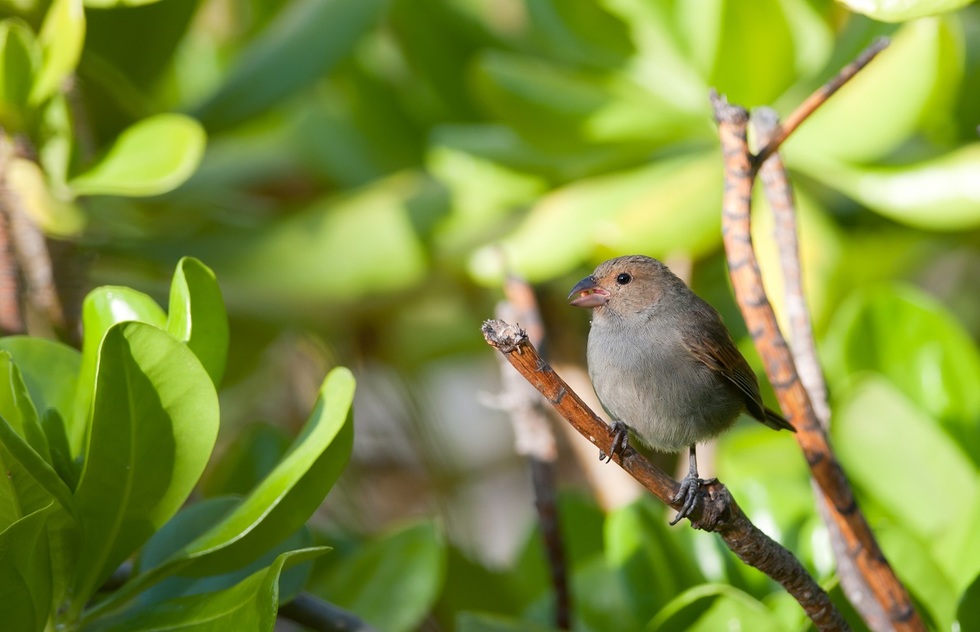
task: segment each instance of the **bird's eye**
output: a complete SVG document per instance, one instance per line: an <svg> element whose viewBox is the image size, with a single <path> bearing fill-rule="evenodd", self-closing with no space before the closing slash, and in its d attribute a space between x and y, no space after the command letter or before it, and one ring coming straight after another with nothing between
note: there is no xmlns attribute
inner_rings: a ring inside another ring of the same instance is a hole
<svg viewBox="0 0 980 632"><path fill-rule="evenodd" d="M616 281L619 285L626 285L632 281L632 276L627 273L622 273L617 276Z"/></svg>

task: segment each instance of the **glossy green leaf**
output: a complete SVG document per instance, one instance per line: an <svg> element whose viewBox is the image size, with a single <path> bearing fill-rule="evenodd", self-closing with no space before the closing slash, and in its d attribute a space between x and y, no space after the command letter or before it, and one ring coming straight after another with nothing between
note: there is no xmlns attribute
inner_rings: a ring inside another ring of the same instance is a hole
<svg viewBox="0 0 980 632"><path fill-rule="evenodd" d="M28 103L28 97L40 58L40 50L32 32L28 26L19 20L5 19L0 22L0 123L12 130L20 130L24 128L25 109Z"/></svg>
<svg viewBox="0 0 980 632"><path fill-rule="evenodd" d="M778 621L766 608L763 604L744 593L726 585L705 584L688 590L663 607L661 611L650 622L646 629L651 632L713 632L719 630L737 629L778 632L781 628Z"/></svg>
<svg viewBox="0 0 980 632"><path fill-rule="evenodd" d="M924 411L937 420L960 442L964 451L980 465L980 388L980 353L967 332L938 302L919 291L903 286L886 286L857 293L840 307L827 333L824 346L829 376L841 380L867 369L883 374Z"/></svg>
<svg viewBox="0 0 980 632"><path fill-rule="evenodd" d="M679 21L685 30L691 55L710 85L715 87L733 102L750 107L769 103L789 87L796 77L796 54L791 26L783 7L786 3L775 0L747 3L725 0L697 0L678 3ZM766 68L766 72L753 72L746 69Z"/></svg>
<svg viewBox="0 0 980 632"><path fill-rule="evenodd" d="M104 195L143 196L156 195L172 190L188 179L200 163L206 143L206 134L200 124L192 118L180 114L166 113L144 118L123 131L98 161L69 180L68 186L75 195Z"/></svg>
<svg viewBox="0 0 980 632"><path fill-rule="evenodd" d="M239 497L225 496L197 502L184 508L157 532L143 547L137 561L136 569L156 567L160 565L229 514L241 502ZM281 553L313 546L312 537L308 529L303 527L249 565L230 573L195 578L180 576L169 577L141 594L130 608L140 608L150 604L166 601L182 596L212 592L233 586L260 569L268 567ZM283 595L292 596L301 590L311 570L311 564L306 563L292 568L279 579Z"/></svg>
<svg viewBox="0 0 980 632"><path fill-rule="evenodd" d="M36 510L0 531L0 595L3 595L4 605L0 610L0 629L22 632L39 632L46 628L52 601L52 579L46 527L50 509L45 507Z"/></svg>
<svg viewBox="0 0 980 632"><path fill-rule="evenodd" d="M212 464L201 483L201 492L208 497L229 494L246 494L257 485L272 471L288 450L291 438L281 426L262 423L253 423L241 429L225 448L217 462Z"/></svg>
<svg viewBox="0 0 980 632"><path fill-rule="evenodd" d="M82 453L91 415L92 399L95 387L96 371L102 340L109 328L118 323L128 321L144 322L165 329L167 317L162 308L148 295L130 288L115 286L104 286L91 291L85 298L82 308L83 338L81 364L78 374L76 397L72 414L65 417L72 453L77 456Z"/></svg>
<svg viewBox="0 0 980 632"><path fill-rule="evenodd" d="M129 632L187 629L220 632L229 630L256 631L271 630L275 627L280 598L279 589L280 574L286 569L299 563L314 559L329 550L325 547L314 547L280 554L269 567L256 572L233 587L209 593L186 596L169 601L130 611L104 620L92 622L86 629L102 632L114 631Z"/></svg>
<svg viewBox="0 0 980 632"><path fill-rule="evenodd" d="M971 3L974 0L841 0L841 3L856 13L861 13L873 19L888 22L902 22L919 18L955 11Z"/></svg>
<svg viewBox="0 0 980 632"><path fill-rule="evenodd" d="M54 0L50 6L43 22L38 38L42 53L41 67L30 92L30 103L38 105L61 89L62 82L74 72L82 51L85 35L85 19L82 0Z"/></svg>
<svg viewBox="0 0 980 632"><path fill-rule="evenodd" d="M86 225L86 219L81 210L73 203L59 198L50 191L46 178L39 165L34 161L15 157L8 164L7 178L8 186L20 196L23 210L46 234L55 237L70 237L79 234Z"/></svg>
<svg viewBox="0 0 980 632"><path fill-rule="evenodd" d="M243 52L224 83L194 111L209 129L228 128L264 111L284 98L323 75L348 55L362 34L375 23L385 3L379 0L300 0L289 4Z"/></svg>
<svg viewBox="0 0 980 632"><path fill-rule="evenodd" d="M625 252L641 252L660 258L679 252L694 256L711 251L720 241L720 215L718 208L722 184L717 155L709 154L664 160L647 166L579 181L554 191L540 200L514 232L503 240L502 246L513 269L531 281L549 279L570 271L588 258L604 259ZM498 278L502 272L497 251L485 250L477 253L471 261L471 269L477 277L488 281Z"/></svg>
<svg viewBox="0 0 980 632"><path fill-rule="evenodd" d="M970 519L980 498L980 472L963 451L932 419L925 415L900 391L887 380L869 375L838 395L831 428L835 446L845 470L852 479L897 521L922 541L933 543L934 548L941 548L943 539L954 530L956 523ZM943 513L924 511L915 498L929 498L932 505L943 508Z"/></svg>
<svg viewBox="0 0 980 632"><path fill-rule="evenodd" d="M162 0L84 0L85 6L93 8L107 8L131 6L142 6L159 2Z"/></svg>
<svg viewBox="0 0 980 632"><path fill-rule="evenodd" d="M50 408L45 411L41 421L42 429L47 439L51 456L51 465L61 479L72 492L76 488L81 471L81 464L73 458L67 434L67 430L64 420L57 410Z"/></svg>
<svg viewBox="0 0 980 632"><path fill-rule="evenodd" d="M179 340L184 341L202 363L216 387L220 384L226 365L229 341L228 318L221 292L213 272L197 259L185 257L178 262L171 287L167 327L168 331Z"/></svg>
<svg viewBox="0 0 980 632"><path fill-rule="evenodd" d="M958 629L964 632L974 632L980 629L980 610L976 606L980 599L980 574L977 574L975 578L965 591L959 597L959 601L956 619L958 623Z"/></svg>
<svg viewBox="0 0 980 632"><path fill-rule="evenodd" d="M980 181L975 177L980 169L980 142L961 147L947 154L921 162L898 166L855 167L843 164L825 164L821 169L812 171L812 175L824 183L834 187L878 213L893 220L916 228L952 231L973 229L980 226Z"/></svg>
<svg viewBox="0 0 980 632"><path fill-rule="evenodd" d="M129 321L109 328L100 350L91 428L83 469L76 496L85 542L79 561L79 572L75 581L73 609L76 613L109 574L176 513L193 489L210 456L217 434L219 416L216 392L202 365L187 347L156 327Z"/></svg>
<svg viewBox="0 0 980 632"><path fill-rule="evenodd" d="M50 462L50 452L47 439L42 429L37 411L30 397L19 368L15 365L9 352L0 350L0 415L27 443L42 459Z"/></svg>
<svg viewBox="0 0 980 632"><path fill-rule="evenodd" d="M959 76L962 63L961 26L954 18L926 19L907 23L895 34L890 45L811 116L791 137L784 146L784 156L789 164L817 175L827 159L854 163L869 162L882 157L908 139L917 129L936 94L954 89L951 78Z"/></svg>
<svg viewBox="0 0 980 632"><path fill-rule="evenodd" d="M442 587L445 568L445 545L438 529L433 523L421 523L401 529L365 546L318 583L316 590L332 603L357 613L377 629L395 632L416 630L436 600ZM395 594L399 595L398 600L390 597Z"/></svg>
<svg viewBox="0 0 980 632"><path fill-rule="evenodd" d="M5 525L11 522L10 517L17 519L30 513L54 500L71 515L75 515L75 503L71 491L49 463L24 439L15 430L4 418L0 415L0 460L5 468L7 475L0 492L0 511L5 515L0 524Z"/></svg>

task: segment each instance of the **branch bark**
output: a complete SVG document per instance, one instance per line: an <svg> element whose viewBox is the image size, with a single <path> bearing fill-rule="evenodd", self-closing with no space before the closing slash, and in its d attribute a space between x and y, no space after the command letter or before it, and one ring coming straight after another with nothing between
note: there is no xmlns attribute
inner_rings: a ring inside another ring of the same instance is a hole
<svg viewBox="0 0 980 632"><path fill-rule="evenodd" d="M800 604L819 630L847 630L848 626L825 592L791 553L755 527L743 513L723 484L716 480L704 486L704 503L699 503L690 517L691 523L695 528L718 533L729 548L744 562L760 570L781 584ZM606 454L613 454L613 459L646 488L676 510L681 504L671 502L680 485L630 446L616 453L612 449L612 437L608 427L554 371L541 357L523 331L501 320L485 321L482 330L486 341L500 352L548 401L576 430Z"/></svg>
<svg viewBox="0 0 980 632"><path fill-rule="evenodd" d="M736 298L748 329L763 360L767 374L783 410L797 429L795 436L805 456L813 477L826 497L833 521L838 525L849 554L896 630L925 630L907 592L890 567L857 503L849 484L829 445L826 433L815 413L809 397L800 380L787 344L780 331L763 285L750 234L750 217L752 186L765 154L753 157L747 145L748 112L743 108L728 104L724 98L711 94L725 163L725 189L722 213L722 230L730 274ZM775 139L765 149L770 156L779 146ZM844 81L833 81L828 84L835 90Z"/></svg>

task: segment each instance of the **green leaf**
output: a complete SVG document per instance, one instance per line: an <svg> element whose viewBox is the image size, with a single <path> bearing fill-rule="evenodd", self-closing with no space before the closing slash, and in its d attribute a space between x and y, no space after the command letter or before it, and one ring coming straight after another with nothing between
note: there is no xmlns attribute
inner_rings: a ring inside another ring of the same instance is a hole
<svg viewBox="0 0 980 632"><path fill-rule="evenodd" d="M43 507L25 516L0 532L0 592L4 599L4 606L0 610L0 629L21 632L39 632L46 628L52 601L52 578L46 526L50 507Z"/></svg>
<svg viewBox="0 0 980 632"><path fill-rule="evenodd" d="M0 22L0 122L11 131L19 131L24 129L29 94L40 58L40 49L29 27L21 21L14 19L5 19Z"/></svg>
<svg viewBox="0 0 980 632"><path fill-rule="evenodd" d="M133 632L184 629L221 632L227 630L257 631L272 630L275 626L280 599L279 584L281 571L299 563L314 559L330 549L324 547L315 547L282 553L269 567L258 571L233 587L209 593L187 596L139 609L135 609L101 621L96 621L85 628L100 632L117 631Z"/></svg>
<svg viewBox="0 0 980 632"><path fill-rule="evenodd" d="M216 387L220 384L225 369L228 351L229 335L227 314L220 290L213 272L196 258L184 257L179 261L172 281L168 314L167 330L179 340L184 341L202 363Z"/></svg>
<svg viewBox="0 0 980 632"><path fill-rule="evenodd" d="M890 45L806 121L785 144L783 152L788 164L819 176L819 171L828 160L856 163L871 162L885 155L907 140L918 128L935 95L955 90L948 77L959 77L962 64L962 51L958 43L962 37L962 28L955 19L924 19L905 24L895 34ZM886 103L887 113L882 113Z"/></svg>
<svg viewBox="0 0 980 632"><path fill-rule="evenodd" d="M690 589L666 605L662 609L650 622L646 629L651 632L713 632L717 630L740 629L762 632L769 631L776 632L782 629L778 621L766 608L763 604L744 593L726 585L707 584Z"/></svg>
<svg viewBox="0 0 980 632"><path fill-rule="evenodd" d="M848 475L890 515L923 542L932 544L934 557L940 562L957 556L938 555L950 541L962 545L960 538L951 538L959 529L959 524L974 518L977 505L980 501L980 472L958 445L887 380L870 374L839 393L831 429L838 455ZM918 498L929 498L932 505L944 508L942 513L922 510ZM946 563L947 575L956 578L960 572ZM963 561L954 559L950 561L954 567Z"/></svg>
<svg viewBox="0 0 980 632"><path fill-rule="evenodd" d="M822 182L839 190L885 217L910 226L930 230L956 231L973 229L980 226L980 183L975 176L980 170L980 143L973 143L954 150L947 154L919 162L905 165L857 167L829 162L810 174Z"/></svg>
<svg viewBox="0 0 980 632"><path fill-rule="evenodd" d="M83 337L81 363L78 373L76 396L72 414L65 417L72 454L77 456L83 452L85 440L92 414L91 408L93 394L95 389L96 371L102 340L108 330L117 323L129 321L143 322L165 329L167 317L161 307L148 295L130 288L115 286L103 286L91 291L83 302L82 311Z"/></svg>
<svg viewBox="0 0 980 632"><path fill-rule="evenodd" d="M959 625L958 629L964 632L975 632L980 630L980 610L976 606L980 599L980 574L977 574L972 582L959 598L956 619Z"/></svg>
<svg viewBox="0 0 980 632"><path fill-rule="evenodd" d="M502 246L514 271L533 281L545 280L569 272L590 257L604 259L614 253L643 252L659 258L681 252L696 256L710 252L720 241L720 214L717 208L722 186L717 156L712 153L664 160L647 166L582 180L556 190L539 201L516 230L503 240ZM471 261L471 269L478 278L488 281L497 279L501 273L499 253L495 250L479 250Z"/></svg>
<svg viewBox="0 0 980 632"><path fill-rule="evenodd" d="M92 8L103 8L128 7L142 6L159 2L161 0L84 0L85 6Z"/></svg>
<svg viewBox="0 0 980 632"><path fill-rule="evenodd" d="M18 367L14 364L10 352L0 350L0 415L28 444L44 460L50 462L50 452L47 439L42 429L37 411L31 399Z"/></svg>
<svg viewBox="0 0 980 632"><path fill-rule="evenodd" d="M386 4L380 0L299 0L290 3L241 54L223 85L195 110L195 114L211 130L230 127L264 111L284 98L326 73L348 54L361 36L374 24Z"/></svg>
<svg viewBox="0 0 980 632"><path fill-rule="evenodd" d="M110 327L100 349L91 428L83 469L76 496L86 546L81 551L73 598L73 611L77 613L106 577L178 511L194 487L209 458L216 438L219 414L216 392L203 367L187 347L156 327L130 321Z"/></svg>
<svg viewBox="0 0 980 632"><path fill-rule="evenodd" d="M15 519L24 516L49 503L52 498L71 515L75 515L75 503L71 491L49 463L30 446L10 425L7 420L0 416L0 462L6 469L6 485L0 486L0 507L4 514L11 508ZM0 525L6 525L11 521L4 519Z"/></svg>
<svg viewBox="0 0 980 632"><path fill-rule="evenodd" d="M446 560L445 545L440 532L434 523L426 522L402 528L363 547L317 583L316 591L336 605L357 613L377 629L395 632L416 630L432 607L442 587ZM397 593L398 599L390 598Z"/></svg>
<svg viewBox="0 0 980 632"><path fill-rule="evenodd" d="M201 483L201 492L207 496L215 496L229 494L246 494L262 481L275 467L288 450L291 438L281 426L262 423L254 423L248 425L238 432L229 445L225 448L217 462L212 464Z"/></svg>
<svg viewBox="0 0 980 632"><path fill-rule="evenodd" d="M206 143L206 134L200 124L192 118L180 114L166 113L148 117L125 129L99 160L85 171L69 179L68 186L75 195L102 195L145 196L156 195L172 190L188 179L200 162Z"/></svg>
<svg viewBox="0 0 980 632"><path fill-rule="evenodd" d="M843 381L857 373L870 370L884 375L924 411L941 422L944 428L961 443L963 450L980 466L980 388L980 353L968 333L942 305L922 292L906 286L884 286L856 293L838 310L825 337L824 344L828 373L834 380Z"/></svg>
<svg viewBox="0 0 980 632"><path fill-rule="evenodd" d="M136 564L136 569L151 568L160 565L229 514L241 502L239 497L224 496L197 502L184 508L157 532L142 549ZM187 595L212 592L233 586L258 570L269 566L280 553L310 547L313 543L309 530L304 527L295 532L264 555L245 567L229 573L196 578L181 576L170 577L142 593L129 608L139 608ZM301 590L311 570L311 564L307 563L292 568L282 576L280 584L284 593L293 595Z"/></svg>
<svg viewBox="0 0 980 632"><path fill-rule="evenodd" d="M47 439L51 455L51 463L60 478L72 492L76 489L81 470L80 463L73 459L68 439L66 426L63 419L56 409L50 408L44 413L41 423L44 433Z"/></svg>
<svg viewBox="0 0 980 632"><path fill-rule="evenodd" d="M970 4L973 0L841 0L841 3L854 12L863 14L873 19L888 22L902 22L933 15L955 11Z"/></svg>
<svg viewBox="0 0 980 632"><path fill-rule="evenodd" d="M55 0L49 8L42 25L38 39L42 53L42 64L30 93L30 104L38 105L60 90L62 82L74 72L82 51L85 35L85 19L82 0Z"/></svg>
<svg viewBox="0 0 980 632"><path fill-rule="evenodd" d="M80 233L85 226L86 219L82 212L75 204L61 199L54 195L49 188L45 175L38 164L34 161L21 158L15 158L9 161L7 175L8 186L19 196L23 209L33 222L48 235L55 237L71 237Z"/></svg>

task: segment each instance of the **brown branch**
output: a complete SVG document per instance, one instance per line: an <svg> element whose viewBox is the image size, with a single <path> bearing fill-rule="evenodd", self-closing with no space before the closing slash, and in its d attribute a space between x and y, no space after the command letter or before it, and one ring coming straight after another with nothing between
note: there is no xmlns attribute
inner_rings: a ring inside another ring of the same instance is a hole
<svg viewBox="0 0 980 632"><path fill-rule="evenodd" d="M774 134L772 138L752 159L753 168L757 168L765 162L771 154L775 152L796 128L843 85L868 64L874 57L890 44L888 37L878 37L854 61L846 66L834 77L818 89L798 106L786 119Z"/></svg>
<svg viewBox="0 0 980 632"><path fill-rule="evenodd" d="M774 237L778 249L784 289L783 295L785 308L788 319L790 349L804 387L808 393L817 418L825 430L829 427L830 411L827 399L827 389L817 355L810 314L804 294L798 236L797 211L790 179L779 153L775 151L760 167L759 176L774 217ZM847 545L839 525L834 520L825 496L816 481L811 478L811 483L821 517L828 530L842 589L863 619L874 632L885 632L892 629L886 613L871 593L871 589L848 553ZM779 128L778 114L770 108L753 109L750 121L759 145L767 145Z"/></svg>
<svg viewBox="0 0 980 632"><path fill-rule="evenodd" d="M571 630L571 593L568 578L564 542L558 518L555 467L557 452L555 437L541 399L533 388L509 367L505 359L500 357L503 390L498 399L498 406L509 413L515 433L516 451L528 459L537 512L555 596L554 620L557 629ZM503 289L508 300L497 306L497 317L526 324L531 339L539 347L543 345L544 329L533 290L527 282L515 276L509 276Z"/></svg>
<svg viewBox="0 0 980 632"><path fill-rule="evenodd" d="M810 467L812 475L827 498L833 520L839 527L851 557L896 630L924 630L922 622L914 608L907 592L890 567L858 506L849 484L828 443L827 436L814 411L807 393L800 380L787 344L780 331L763 285L750 234L750 215L752 186L756 172L747 142L748 113L745 109L728 104L726 100L713 93L712 98L725 164L725 188L722 213L722 230L730 274L736 298L749 331L763 360L767 374L783 410L797 429L795 436Z"/></svg>
<svg viewBox="0 0 980 632"><path fill-rule="evenodd" d="M827 595L790 552L757 529L742 512L723 484L715 481L704 486L704 502L698 504L690 517L691 523L695 528L718 533L729 548L744 562L760 570L781 584L800 604L819 630L847 630L848 626ZM487 343L499 350L526 380L533 385L576 430L606 454L612 453L612 437L607 426L554 371L540 356L523 331L503 321L491 320L484 323L482 330ZM639 453L627 446L612 458L646 488L675 509L679 509L680 503L671 502L679 486L669 475L653 465Z"/></svg>

